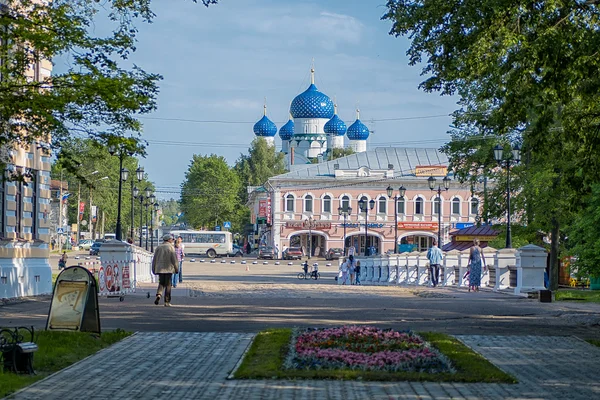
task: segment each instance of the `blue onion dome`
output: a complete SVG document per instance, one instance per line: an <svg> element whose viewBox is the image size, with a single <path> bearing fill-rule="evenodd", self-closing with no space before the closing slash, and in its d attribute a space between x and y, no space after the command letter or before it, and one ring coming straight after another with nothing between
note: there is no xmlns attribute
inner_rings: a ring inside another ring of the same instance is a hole
<svg viewBox="0 0 600 400"><path fill-rule="evenodd" d="M346 133L347 129L346 125L337 114L337 105L334 105L334 115L324 126L324 133L331 134L337 136L342 136Z"/></svg>
<svg viewBox="0 0 600 400"><path fill-rule="evenodd" d="M290 114L290 118L287 123L286 123L280 128L279 133L281 140L289 140L293 137L294 133L294 123Z"/></svg>
<svg viewBox="0 0 600 400"><path fill-rule="evenodd" d="M360 121L359 116L359 110L357 110L357 118L355 122L351 124L347 131L347 135L350 140L366 140L369 136L370 133L368 128L365 124Z"/></svg>
<svg viewBox="0 0 600 400"><path fill-rule="evenodd" d="M334 110L333 103L329 97L318 90L314 83L314 69L311 69L311 84L305 91L294 98L291 105L290 110L291 113L294 118L325 118L330 119L334 114Z"/></svg>
<svg viewBox="0 0 600 400"><path fill-rule="evenodd" d="M264 114L262 118L254 125L253 129L255 136L268 137L274 137L277 132L277 128L275 124L266 116L266 105L264 105Z"/></svg>

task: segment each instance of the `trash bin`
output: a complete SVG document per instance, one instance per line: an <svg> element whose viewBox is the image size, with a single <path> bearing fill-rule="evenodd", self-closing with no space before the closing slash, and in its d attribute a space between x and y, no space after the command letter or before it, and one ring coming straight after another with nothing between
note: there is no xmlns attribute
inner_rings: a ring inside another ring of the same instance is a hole
<svg viewBox="0 0 600 400"><path fill-rule="evenodd" d="M552 291L550 290L540 290L539 293L539 301L542 302L552 302Z"/></svg>
<svg viewBox="0 0 600 400"><path fill-rule="evenodd" d="M600 277L591 277L590 280L590 290L600 290Z"/></svg>

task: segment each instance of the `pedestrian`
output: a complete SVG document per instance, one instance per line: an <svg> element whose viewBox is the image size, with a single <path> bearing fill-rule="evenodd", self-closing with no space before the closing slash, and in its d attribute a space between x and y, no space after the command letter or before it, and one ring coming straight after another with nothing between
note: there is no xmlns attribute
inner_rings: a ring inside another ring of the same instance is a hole
<svg viewBox="0 0 600 400"><path fill-rule="evenodd" d="M51 242L51 250L53 251L55 248L56 244L56 240L54 237Z"/></svg>
<svg viewBox="0 0 600 400"><path fill-rule="evenodd" d="M342 281L342 285L346 285L346 284L348 277L349 266L348 265L348 261L346 258L343 263L341 265L341 271L342 275L341 277Z"/></svg>
<svg viewBox="0 0 600 400"><path fill-rule="evenodd" d="M246 245L246 250L247 254L250 254L251 252L251 245L249 241L248 241Z"/></svg>
<svg viewBox="0 0 600 400"><path fill-rule="evenodd" d="M482 263L483 260L483 266L485 266L485 258L482 251L480 247L480 242L477 238L473 240L474 246L471 247L470 252L469 259L467 267L469 272L469 292L472 290L479 293L479 288L481 283Z"/></svg>
<svg viewBox="0 0 600 400"><path fill-rule="evenodd" d="M354 257L355 256L351 255L349 256L348 269L350 280L350 284L353 285L354 285L355 281L355 266L356 268Z"/></svg>
<svg viewBox="0 0 600 400"><path fill-rule="evenodd" d="M308 272L308 261L305 261L303 265L302 263L303 267L304 275L307 276Z"/></svg>
<svg viewBox="0 0 600 400"><path fill-rule="evenodd" d="M59 270L62 269L66 268L67 260L68 258L66 250L65 250L59 260L58 267L59 265Z"/></svg>
<svg viewBox="0 0 600 400"><path fill-rule="evenodd" d="M177 273L179 267L175 250L173 243L173 237L169 234L163 235L163 243L156 248L152 261L152 273L159 276L159 283L154 303L158 305L163 294L164 289L164 304L167 308L171 306L171 297L172 275L173 273Z"/></svg>
<svg viewBox="0 0 600 400"><path fill-rule="evenodd" d="M181 260L179 263L179 270L178 275L179 279L179 283L182 283L183 279L182 278L182 266L185 256L185 246L183 242L183 238L182 236L178 236L179 244L180 242L181 254Z"/></svg>
<svg viewBox="0 0 600 400"><path fill-rule="evenodd" d="M356 285L360 285L360 276L361 270L360 261L358 260L357 259L355 268L356 280Z"/></svg>
<svg viewBox="0 0 600 400"><path fill-rule="evenodd" d="M181 278L182 268L181 270L184 255L182 242L182 238L180 236L175 240L174 247L177 259L178 267L178 272L174 273L172 277L172 284L173 288L177 288L177 284L181 282Z"/></svg>
<svg viewBox="0 0 600 400"><path fill-rule="evenodd" d="M427 257L429 261L429 265L430 279L433 286L434 287L438 286L439 280L440 265L443 258L442 250L438 246L437 239L433 239L432 245L429 249L427 253Z"/></svg>

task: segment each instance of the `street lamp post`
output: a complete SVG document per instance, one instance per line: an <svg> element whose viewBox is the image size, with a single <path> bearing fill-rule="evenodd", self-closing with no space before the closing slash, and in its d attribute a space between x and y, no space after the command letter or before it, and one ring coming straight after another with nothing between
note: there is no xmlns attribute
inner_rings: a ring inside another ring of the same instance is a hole
<svg viewBox="0 0 600 400"><path fill-rule="evenodd" d="M127 180L129 172L126 168L123 168L123 160L126 155L132 155L133 153L127 150L124 146L120 146L110 145L108 149L109 154L113 155L113 156L117 154L119 159L119 174L118 201L117 219L116 226L116 240L122 241L122 233L121 210L122 188L122 182Z"/></svg>
<svg viewBox="0 0 600 400"><path fill-rule="evenodd" d="M130 235L132 242L134 239L134 223L135 225L134 216L134 201L137 197L139 193L138 189L134 187L134 180L132 177L131 184L131 224ZM143 179L144 171L142 167L139 167L136 171L136 177L139 183Z"/></svg>
<svg viewBox="0 0 600 400"><path fill-rule="evenodd" d="M309 217L306 221L307 224L309 229L309 236L308 255L308 259L311 259L312 247L312 236L313 222L312 216L309 216Z"/></svg>
<svg viewBox="0 0 600 400"><path fill-rule="evenodd" d="M150 209L151 221L150 223L152 235L151 242L151 246L150 250L153 254L154 249L153 244L153 237L154 239L153 232L153 221L154 211L158 211L159 204L158 203L154 203L155 197L154 195L151 195L151 205Z"/></svg>
<svg viewBox="0 0 600 400"><path fill-rule="evenodd" d="M369 209L373 209L375 205L375 201L373 199L368 202L364 199L359 200L359 208L363 211L365 212L365 246L364 255L367 256L371 254L368 250L368 213Z"/></svg>
<svg viewBox="0 0 600 400"><path fill-rule="evenodd" d="M506 168L507 174L506 186L507 204L507 216L506 239L506 248L512 248L511 226L510 191L510 168L512 164L516 165L519 164L521 157L521 149L518 144L511 148L509 147L508 157L504 158L505 149L499 145L494 146L494 157L500 166Z"/></svg>
<svg viewBox="0 0 600 400"><path fill-rule="evenodd" d="M393 254L396 254L398 246L397 244L398 236L398 200L403 198L407 189L403 186L400 186L399 191L399 196L393 196L394 202L394 217L395 215L394 224L395 231L394 250ZM391 198L394 193L393 187L388 186L387 191L388 197Z"/></svg>
<svg viewBox="0 0 600 400"><path fill-rule="evenodd" d="M139 194L139 197L136 197L139 199L140 203L140 216L139 237L139 245L140 249L142 247L143 233L142 228L143 230L143 210L144 198L143 194L139 193L139 189L136 187L134 190L136 194Z"/></svg>
<svg viewBox="0 0 600 400"><path fill-rule="evenodd" d="M339 206L341 207L338 207L338 211L339 215L344 217L344 223L343 228L344 226L343 235L343 241L344 257L346 254L346 221L347 217L351 215L352 209L352 208L348 206L344 207Z"/></svg>
<svg viewBox="0 0 600 400"><path fill-rule="evenodd" d="M441 226L442 204L441 197L442 185L438 185L437 190L435 187L436 183L436 179L431 175L428 179L429 188L433 191L437 191L438 215L438 246L441 250L442 245L441 234ZM448 191L451 179L447 175L442 179L443 185L443 190Z"/></svg>

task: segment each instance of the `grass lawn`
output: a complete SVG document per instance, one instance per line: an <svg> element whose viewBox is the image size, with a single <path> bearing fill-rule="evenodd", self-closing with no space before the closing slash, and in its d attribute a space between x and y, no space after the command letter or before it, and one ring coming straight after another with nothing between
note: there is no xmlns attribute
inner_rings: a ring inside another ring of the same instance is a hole
<svg viewBox="0 0 600 400"><path fill-rule="evenodd" d="M457 374L443 373L437 374L406 372L364 371L346 369L330 370L283 370L283 364L292 333L292 329L270 329L259 332L240 366L234 374L235 379L329 379L352 380L356 379L378 381L429 381L505 383L516 383L515 378L503 372L477 353L473 351L456 339L445 334L428 332L418 334L424 339L428 341L442 353L451 360L457 370Z"/></svg>
<svg viewBox="0 0 600 400"><path fill-rule="evenodd" d="M589 340L585 340L589 343L598 347L600 347L600 340L590 339Z"/></svg>
<svg viewBox="0 0 600 400"><path fill-rule="evenodd" d="M35 341L39 348L34 357L34 368L37 375L20 375L0 370L0 399L8 395L70 365L90 355L123 339L132 333L121 330L105 332L100 336L94 334L79 332L37 331L35 335ZM29 340L28 334L25 340Z"/></svg>
<svg viewBox="0 0 600 400"><path fill-rule="evenodd" d="M556 301L574 301L589 302L600 303L600 291L596 290L592 291L588 289L574 290L566 289L568 290L559 290L555 292L555 297Z"/></svg>

